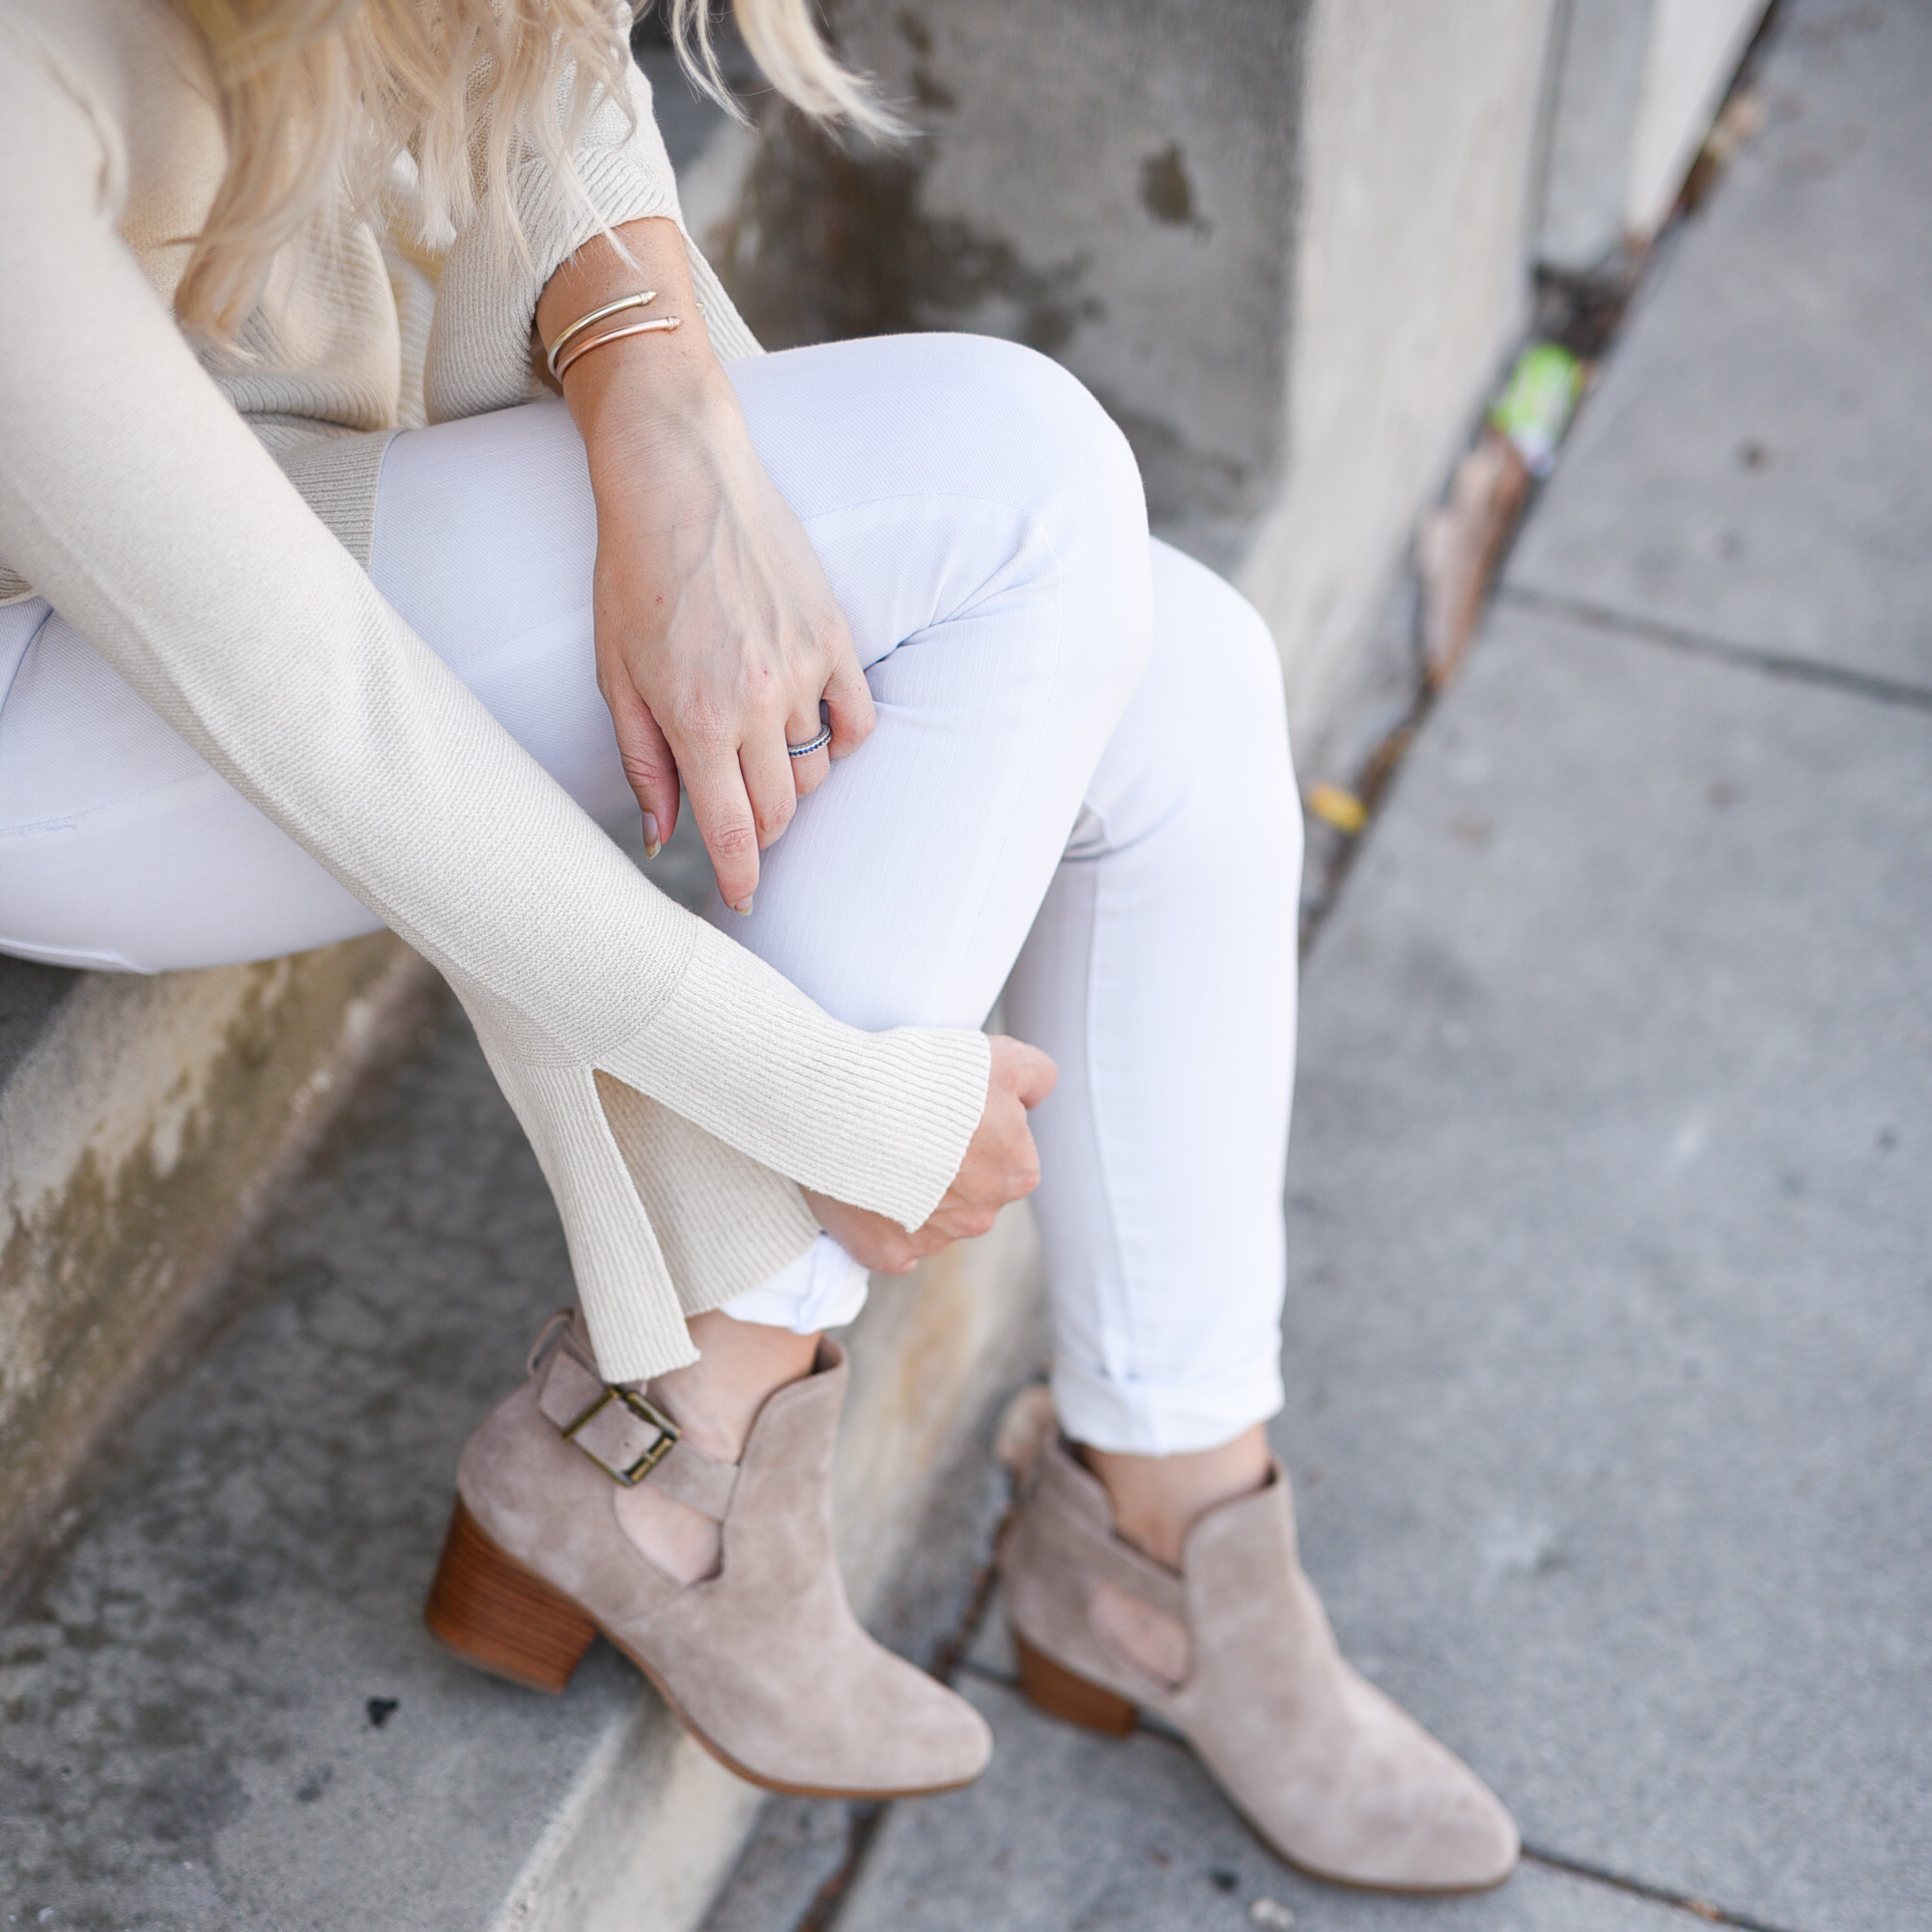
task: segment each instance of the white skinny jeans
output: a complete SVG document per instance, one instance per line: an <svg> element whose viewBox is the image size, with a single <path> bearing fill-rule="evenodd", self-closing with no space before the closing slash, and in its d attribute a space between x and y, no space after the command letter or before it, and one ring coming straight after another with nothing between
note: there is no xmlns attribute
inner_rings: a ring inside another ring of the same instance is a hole
<svg viewBox="0 0 1932 1932"><path fill-rule="evenodd" d="M1293 1072L1300 824L1275 653L1260 617L1215 575L1148 537L1125 444L1082 388L1044 357L983 338L923 336L832 345L733 365L730 373L763 461L810 533L851 627L878 708L877 733L809 799L764 862L753 917L713 917L836 1015L863 1027L980 1024L1005 985L1009 1025L1059 1062L1059 1089L1034 1117L1044 1177L1037 1200L1053 1298L1056 1405L1068 1435L1103 1449L1163 1455L1217 1445L1280 1407L1281 1193ZM362 905L224 784L44 603L0 609L0 951L65 964L149 972L272 956L375 929ZM562 406L547 402L402 435L383 469L371 575L385 596L590 814L612 827L636 812L594 677L590 606L595 516L581 442ZM826 1237L799 1264L730 1305L732 1314L804 1329L851 1319L864 1289L841 1251ZM1151 597L1151 658L1118 618Z"/></svg>

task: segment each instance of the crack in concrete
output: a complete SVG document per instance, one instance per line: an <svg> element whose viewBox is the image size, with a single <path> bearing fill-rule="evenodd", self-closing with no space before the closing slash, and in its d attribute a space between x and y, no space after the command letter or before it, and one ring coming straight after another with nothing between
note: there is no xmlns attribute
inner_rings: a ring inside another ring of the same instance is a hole
<svg viewBox="0 0 1932 1932"><path fill-rule="evenodd" d="M846 1852L839 1865L825 1881L793 1926L792 1932L827 1932L859 1876L888 1808L885 1804L858 1803L848 1808Z"/></svg>
<svg viewBox="0 0 1932 1932"><path fill-rule="evenodd" d="M1522 1848L1523 1859L1552 1870L1683 1911L1706 1922L1738 1928L1740 1932L1796 1932L1796 1928L1781 1927L1748 1914L1725 1908L1697 1895L1678 1891L1525 1842Z"/></svg>
<svg viewBox="0 0 1932 1932"><path fill-rule="evenodd" d="M1441 694L1421 675L1418 663L1416 686L1409 710L1370 753L1351 789L1366 812L1362 829L1332 842L1324 862L1316 859L1314 847L1309 858L1321 866L1320 885L1312 894L1304 890L1298 936L1298 955L1305 966L1324 923L1335 908L1348 878L1374 831L1382 803L1407 753Z"/></svg>
<svg viewBox="0 0 1932 1932"><path fill-rule="evenodd" d="M1587 626L1768 675L1817 685L1876 701L1932 711L1932 689L1883 675L1829 665L1804 656L1727 639L1662 620L1633 614L1588 600L1520 585L1502 584L1495 593L1496 601L1524 611L1566 618Z"/></svg>
<svg viewBox="0 0 1932 1932"><path fill-rule="evenodd" d="M1016 1692L1019 1689L1018 1680L1010 1675L968 1659L960 1666L962 1673L1008 1690Z"/></svg>
<svg viewBox="0 0 1932 1932"><path fill-rule="evenodd" d="M891 1806L886 1803L856 1802L847 1806L846 1846L838 1866L822 1883L789 1932L829 1932L862 1873L872 1845ZM1008 1513L1002 1512L975 1571L971 1592L954 1627L937 1645L926 1667L939 1681L950 1685L961 1671L986 1676L966 1656L983 1619L998 1578L994 1551Z"/></svg>

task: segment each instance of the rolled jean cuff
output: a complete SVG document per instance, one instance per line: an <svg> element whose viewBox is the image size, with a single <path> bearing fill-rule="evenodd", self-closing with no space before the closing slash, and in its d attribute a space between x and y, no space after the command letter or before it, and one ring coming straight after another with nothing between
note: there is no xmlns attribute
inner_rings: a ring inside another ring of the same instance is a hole
<svg viewBox="0 0 1932 1932"><path fill-rule="evenodd" d="M856 1319L866 1303L868 1287L867 1272L832 1237L821 1233L810 1248L787 1268L724 1303L720 1311L735 1320L808 1334L844 1325Z"/></svg>
<svg viewBox="0 0 1932 1932"><path fill-rule="evenodd" d="M1272 1352L1237 1374L1211 1380L1176 1383L1115 1378L1078 1364L1056 1363L1051 1376L1052 1394L1061 1431L1071 1440L1105 1452L1151 1456L1176 1455L1215 1448L1279 1412L1286 1400L1278 1360Z"/></svg>

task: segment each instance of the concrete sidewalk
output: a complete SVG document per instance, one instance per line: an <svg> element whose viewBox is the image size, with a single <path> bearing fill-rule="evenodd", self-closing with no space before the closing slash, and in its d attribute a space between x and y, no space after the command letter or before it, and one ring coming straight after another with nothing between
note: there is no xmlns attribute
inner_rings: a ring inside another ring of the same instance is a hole
<svg viewBox="0 0 1932 1932"><path fill-rule="evenodd" d="M1290 1207L1289 1405L1275 1435L1300 1493L1306 1558L1354 1659L1481 1768L1521 1818L1533 1856L1501 1892L1447 1904L1382 1900L1299 1881L1259 1849L1183 1749L1151 1730L1116 1746L1037 1717L1014 1696L997 1605L973 1624L997 1499L983 1451L984 1392L1022 1374L1026 1269L1014 1264L878 1296L864 1327L839 1493L848 1565L886 1636L924 1659L973 1639L960 1681L996 1726L999 1759L970 1792L883 1810L775 1800L707 1923L711 1932L1181 1932L1293 1922L1307 1932L1671 1932L1713 1919L1780 1932L1899 1932L1932 1923L1932 487L1924 448L1932 412L1932 7L1794 0L1768 69L1769 128L1675 243L1540 505L1468 669L1426 725L1311 960ZM690 1927L752 1804L605 1649L555 1702L495 1684L436 1652L415 1625L461 1441L567 1278L549 1197L466 1029L452 1016L252 1248L235 1287L244 1320L133 1428L47 1585L0 1634L0 1926L95 1932L592 1932ZM927 1510L915 1562L901 1552L889 1505Z"/></svg>
<svg viewBox="0 0 1932 1932"><path fill-rule="evenodd" d="M857 1841L802 1806L776 1807L710 1931L1164 1932L1293 1921L1301 1927L1661 1932L1709 1919L1799 1932L1905 1932L1932 1916L1932 11L1799 4L1789 9L1766 72L1768 130L1676 240L1527 530L1474 661L1423 734L1312 958L1291 1184L1290 1404L1273 1434L1300 1490L1306 1559L1353 1658L1481 1768L1519 1814L1533 1855L1500 1893L1439 1905L1360 1897L1297 1880L1255 1845L1183 1749L1151 1732L1117 1746L1038 1718L1012 1693L996 1614L965 1681L998 1731L996 1764L972 1791L894 1812Z"/></svg>

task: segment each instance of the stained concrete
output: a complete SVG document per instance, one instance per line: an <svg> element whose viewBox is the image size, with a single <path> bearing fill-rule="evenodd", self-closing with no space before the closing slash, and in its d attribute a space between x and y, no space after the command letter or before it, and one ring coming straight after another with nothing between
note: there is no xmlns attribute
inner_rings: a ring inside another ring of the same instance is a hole
<svg viewBox="0 0 1932 1932"><path fill-rule="evenodd" d="M457 1450L475 1416L510 1383L532 1326L568 1291L560 1237L540 1179L470 1040L453 1024L438 1033L359 1133L330 1185L305 1191L248 1263L243 1290L263 1304L198 1373L141 1418L123 1445L124 1470L42 1603L4 1634L6 1728L0 1732L0 1865L21 1924L140 1926L142 1932L240 1925L473 1927L483 1923L581 1760L637 1695L631 1671L600 1648L564 1699L552 1701L490 1681L438 1651L419 1627L420 1602L440 1538Z"/></svg>
<svg viewBox="0 0 1932 1932"><path fill-rule="evenodd" d="M88 1465L168 1366L217 1320L221 1267L286 1175L327 1130L367 1072L389 1062L436 980L429 968L391 935L380 934L272 962L156 976L68 974L11 961L0 984L10 1022L0 1027L0 1060L18 1049L0 1080L0 1605L12 1602L49 1540L60 1537Z"/></svg>
<svg viewBox="0 0 1932 1932"><path fill-rule="evenodd" d="M1540 189L1542 111L1554 0L1360 6L1346 0L1026 0L997 8L963 0L839 0L827 10L842 49L918 124L919 140L885 154L834 146L781 114L766 116L762 149L729 218L700 225L716 265L754 329L775 346L918 328L960 328L1016 339L1055 356L1086 383L1125 431L1140 462L1155 530L1236 579L1274 631L1297 729L1332 727L1422 509L1435 497L1528 313L1527 240Z"/></svg>
<svg viewBox="0 0 1932 1932"><path fill-rule="evenodd" d="M717 264L753 328L773 346L914 328L958 328L1018 339L1065 362L1105 403L1136 444L1157 526L1191 549L1226 559L1242 525L1265 503L1281 447L1304 17L1300 0L1225 0L1212 11L1145 0L1025 0L999 9L931 0L842 0L832 10L841 49L918 123L920 139L891 154L842 153L789 121L775 122L741 218Z"/></svg>
<svg viewBox="0 0 1932 1932"><path fill-rule="evenodd" d="M1544 513L1524 535L1508 573L1512 584L1610 607L1616 611L1932 689L1932 469L1924 455L1932 417L1932 359L1924 353L1932 297L1932 151L1923 105L1932 77L1932 10L1914 4L1861 6L1815 0L1787 8L1762 72L1764 131L1680 239L1675 257L1578 422Z"/></svg>
<svg viewBox="0 0 1932 1932"><path fill-rule="evenodd" d="M515 1384L531 1332L571 1291L560 1233L542 1177L459 1014L449 1013L330 1166L298 1188L243 1264L232 1293L251 1313L185 1381L147 1410L117 1445L120 1469L45 1589L0 1636L0 1899L16 1923L128 1932L389 1931L500 1926L526 1932L631 1928L645 1892L654 1929L695 1923L757 1801L688 1741L629 1666L601 1645L554 1701L495 1682L437 1649L419 1626L462 1440L487 1405ZM837 1501L842 1559L858 1599L901 1646L924 1658L963 1617L997 1502L980 1441L1004 1382L1026 1373L1033 1355L1031 1250L1023 1216L881 1293L851 1336L855 1366Z"/></svg>
<svg viewBox="0 0 1932 1932"><path fill-rule="evenodd" d="M4 1081L24 1055L51 1015L76 987L82 976L71 971L0 955L0 1083Z"/></svg>

